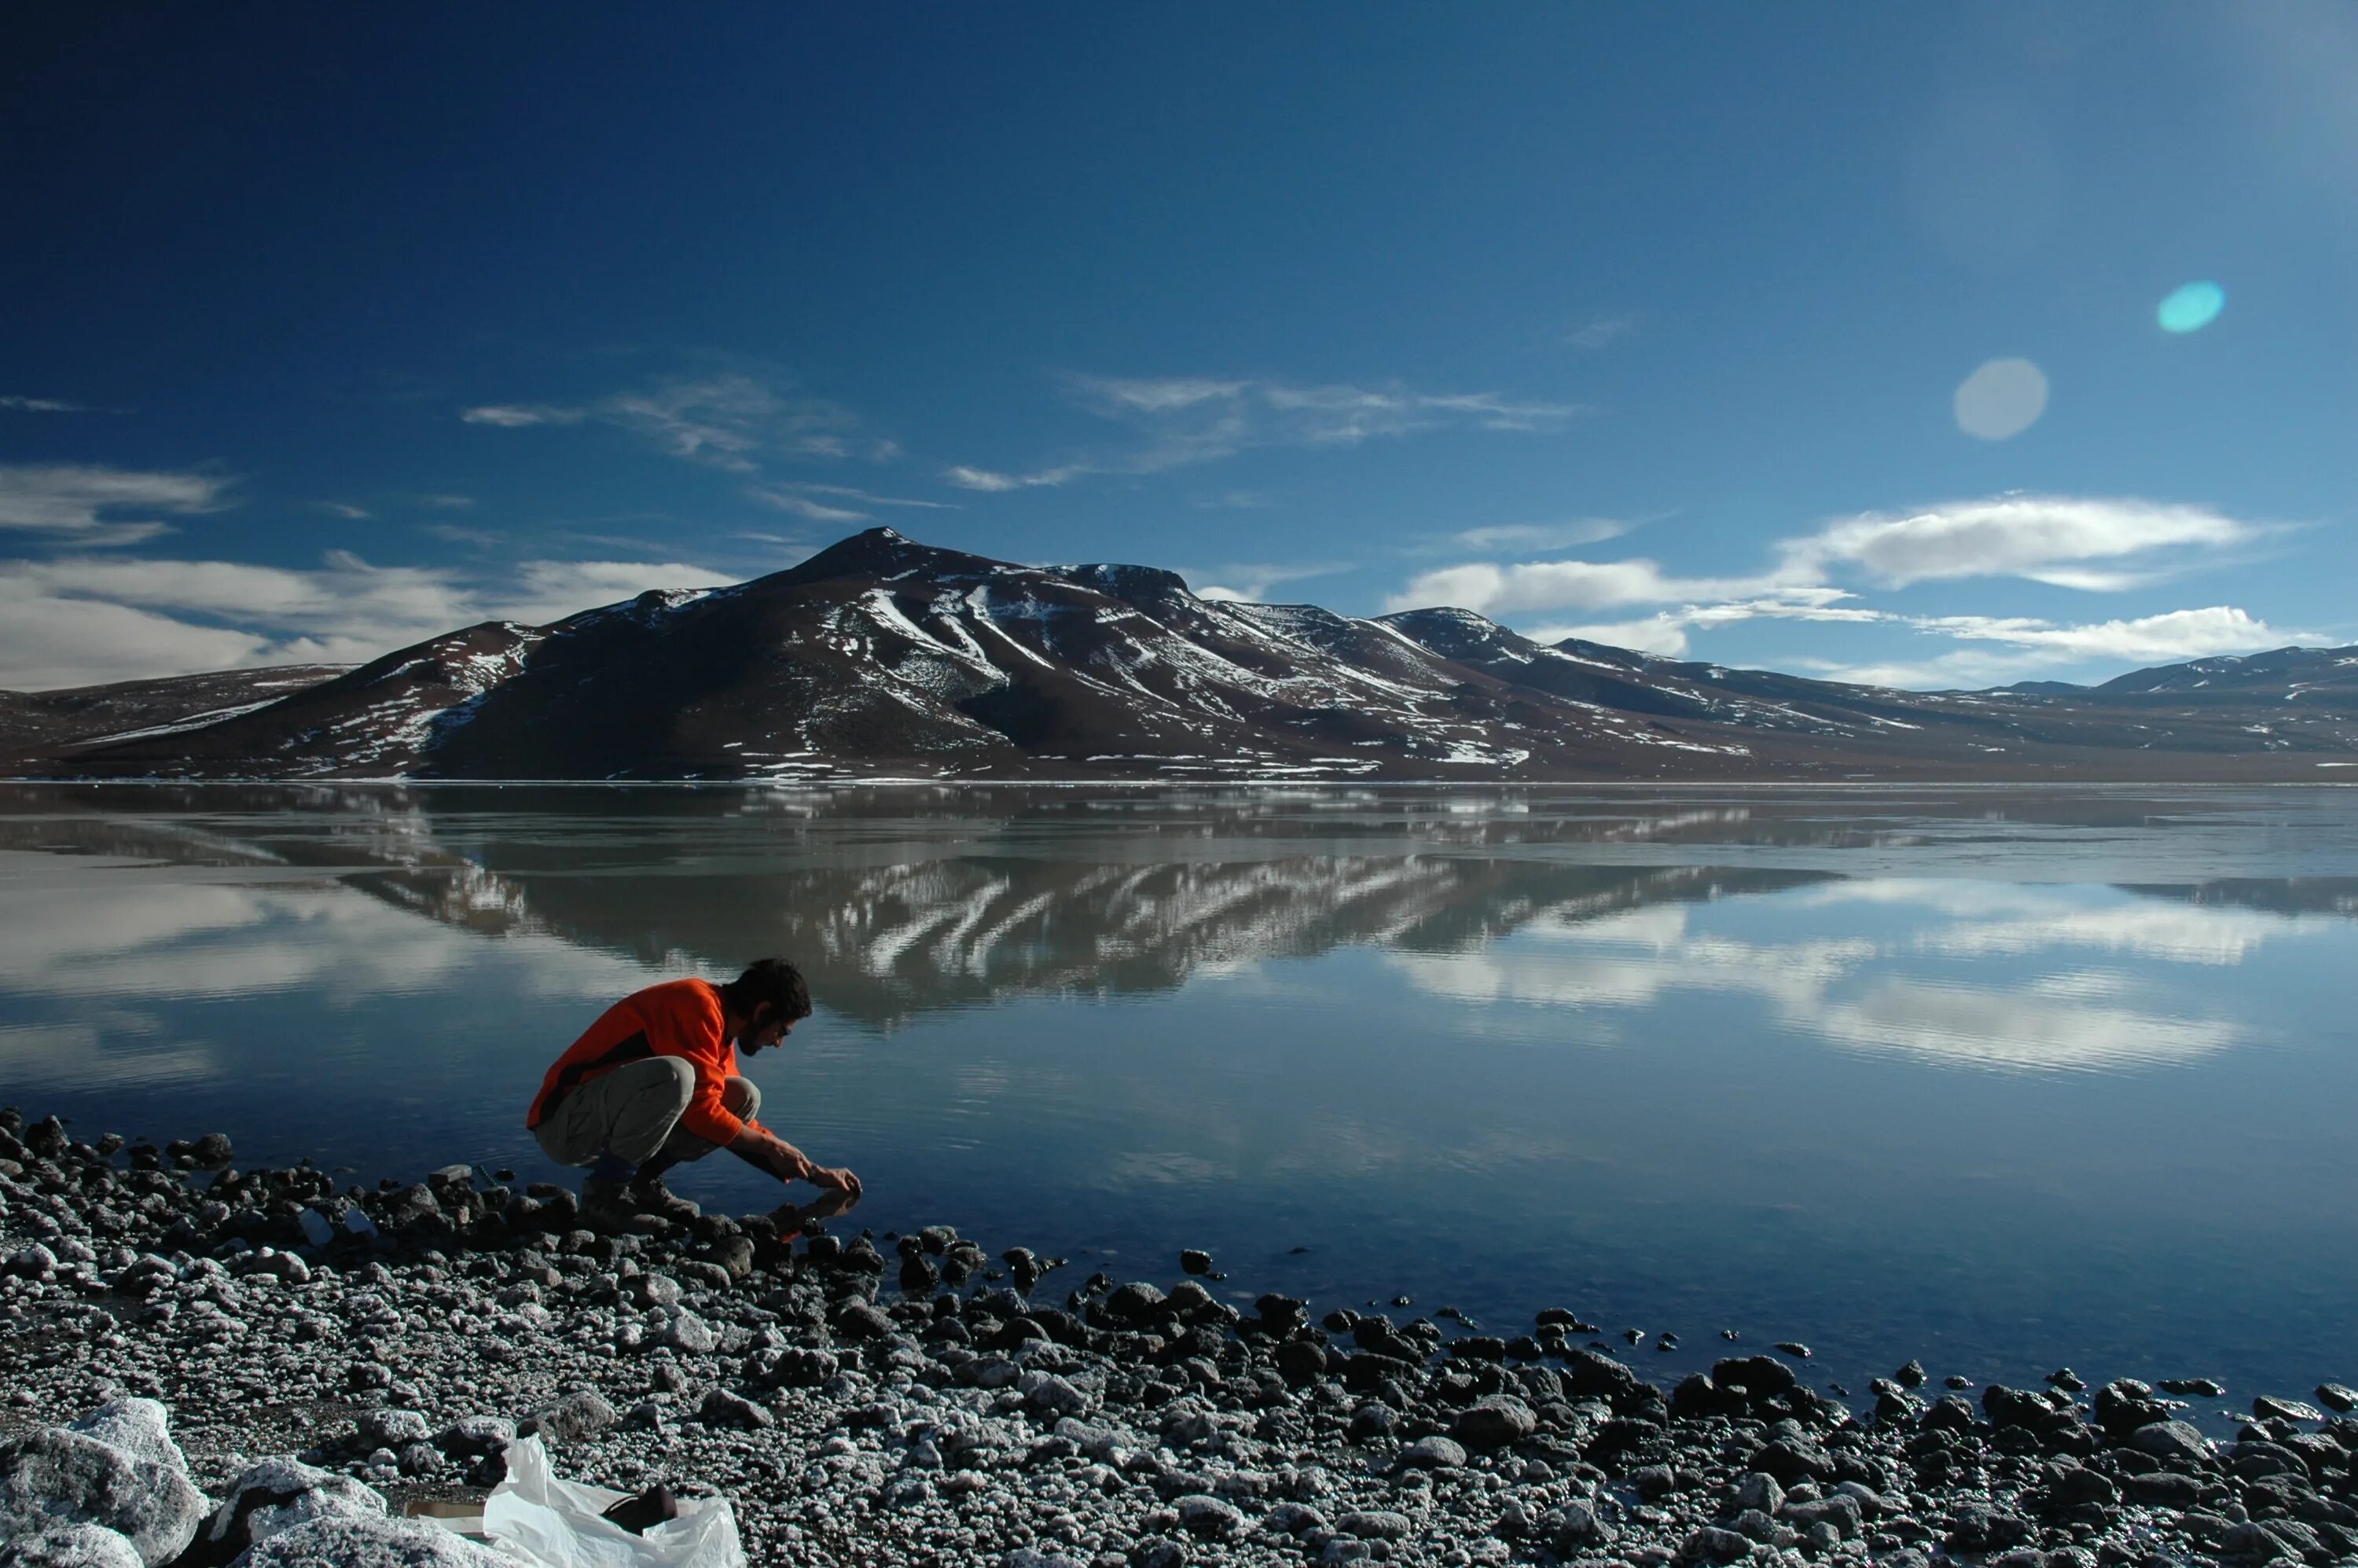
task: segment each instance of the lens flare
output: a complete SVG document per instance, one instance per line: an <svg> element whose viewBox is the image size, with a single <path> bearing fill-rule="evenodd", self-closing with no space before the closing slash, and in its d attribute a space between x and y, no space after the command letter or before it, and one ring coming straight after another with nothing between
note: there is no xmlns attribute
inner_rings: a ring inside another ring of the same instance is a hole
<svg viewBox="0 0 2358 1568"><path fill-rule="evenodd" d="M2159 303L2157 314L2159 326L2166 331L2181 334L2196 331L2211 324L2221 313L2226 298L2223 288L2212 281L2202 280L2185 284L2173 291Z"/></svg>
<svg viewBox="0 0 2358 1568"><path fill-rule="evenodd" d="M1957 426L1966 433L1985 440L2004 440L2017 435L2037 421L2044 412L2049 395L2049 384L2039 366L2024 358L2005 358L1985 362L1958 386L1952 400Z"/></svg>

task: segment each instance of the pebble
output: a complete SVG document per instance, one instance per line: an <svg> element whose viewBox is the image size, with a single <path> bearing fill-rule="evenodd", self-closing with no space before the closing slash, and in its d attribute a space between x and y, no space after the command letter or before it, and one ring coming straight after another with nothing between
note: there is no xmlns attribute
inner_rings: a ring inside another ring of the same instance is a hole
<svg viewBox="0 0 2358 1568"><path fill-rule="evenodd" d="M2343 1521L2358 1426L2264 1395L2241 1444L2215 1445L2145 1385L2119 1379L2074 1407L2068 1370L1925 1407L1920 1362L1876 1383L1874 1411L1854 1415L1769 1356L1728 1357L1667 1393L1616 1357L1572 1342L1595 1326L1552 1307L1529 1336L1483 1335L1462 1312L1395 1322L1277 1295L1214 1297L1209 1254L1182 1253L1177 1281L1094 1279L1070 1294L1033 1296L1054 1264L1022 1248L992 1256L944 1226L894 1237L782 1234L762 1216L603 1233L584 1227L569 1192L453 1166L378 1193L341 1190L318 1169L235 1171L224 1152L208 1186L119 1147L103 1155L0 1112L0 1376L16 1421L90 1410L73 1427L17 1431L0 1448L0 1567L153 1568L185 1550L184 1568L491 1563L479 1547L390 1516L387 1496L482 1494L519 1430L539 1433L565 1476L623 1489L717 1487L733 1501L752 1562L832 1568L951 1563L1033 1568L1217 1568L1380 1561L1402 1568L1759 1561L1767 1568L1924 1568L1942 1552L2014 1568L2130 1568L2158 1552L2182 1562L2358 1555L2358 1519ZM75 1517L61 1451L110 1477L123 1530Z"/></svg>

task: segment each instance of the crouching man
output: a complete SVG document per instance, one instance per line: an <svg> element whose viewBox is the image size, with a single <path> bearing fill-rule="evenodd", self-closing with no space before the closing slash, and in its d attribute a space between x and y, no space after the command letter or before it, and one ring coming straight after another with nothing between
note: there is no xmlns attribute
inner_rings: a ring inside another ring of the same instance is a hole
<svg viewBox="0 0 2358 1568"><path fill-rule="evenodd" d="M550 1068L525 1119L546 1153L560 1164L590 1166L583 1189L584 1214L611 1222L645 1213L680 1221L697 1217L696 1206L669 1193L662 1179L668 1168L723 1147L784 1183L801 1179L849 1199L859 1196L861 1184L849 1169L821 1167L754 1120L763 1097L739 1071L738 1051L750 1056L778 1044L813 1009L804 977L781 959L765 957L726 986L693 979L658 984L632 994L607 1010Z"/></svg>

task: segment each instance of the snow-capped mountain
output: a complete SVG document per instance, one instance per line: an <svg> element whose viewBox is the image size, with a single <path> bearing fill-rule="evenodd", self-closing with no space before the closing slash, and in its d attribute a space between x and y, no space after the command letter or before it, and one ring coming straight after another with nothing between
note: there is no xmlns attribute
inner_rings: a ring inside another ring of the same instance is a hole
<svg viewBox="0 0 2358 1568"><path fill-rule="evenodd" d="M1543 646L1466 611L1437 609L1359 620L1315 608L1205 600L1171 572L1134 566L1028 567L936 548L877 528L845 540L790 570L712 591L654 593L538 628L495 622L451 633L212 722L59 746L27 773L115 777L822 780L873 777L1136 779L1590 779L1923 777L2325 777L2319 765L2358 759L2358 650L2292 651L2143 672L2101 687L1924 695L1666 660L1579 641Z"/></svg>

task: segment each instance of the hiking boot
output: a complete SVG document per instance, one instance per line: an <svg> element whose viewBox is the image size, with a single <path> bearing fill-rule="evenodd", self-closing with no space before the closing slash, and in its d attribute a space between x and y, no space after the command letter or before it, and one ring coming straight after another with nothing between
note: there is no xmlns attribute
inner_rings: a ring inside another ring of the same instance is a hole
<svg viewBox="0 0 2358 1568"><path fill-rule="evenodd" d="M627 1185L628 1197L640 1214L656 1217L683 1224L692 1221L700 1216L701 1210L695 1203L672 1194L658 1175L633 1180Z"/></svg>
<svg viewBox="0 0 2358 1568"><path fill-rule="evenodd" d="M580 1212L583 1218L593 1225L620 1227L637 1216L639 1209L626 1183L592 1177L584 1181L581 1193Z"/></svg>

